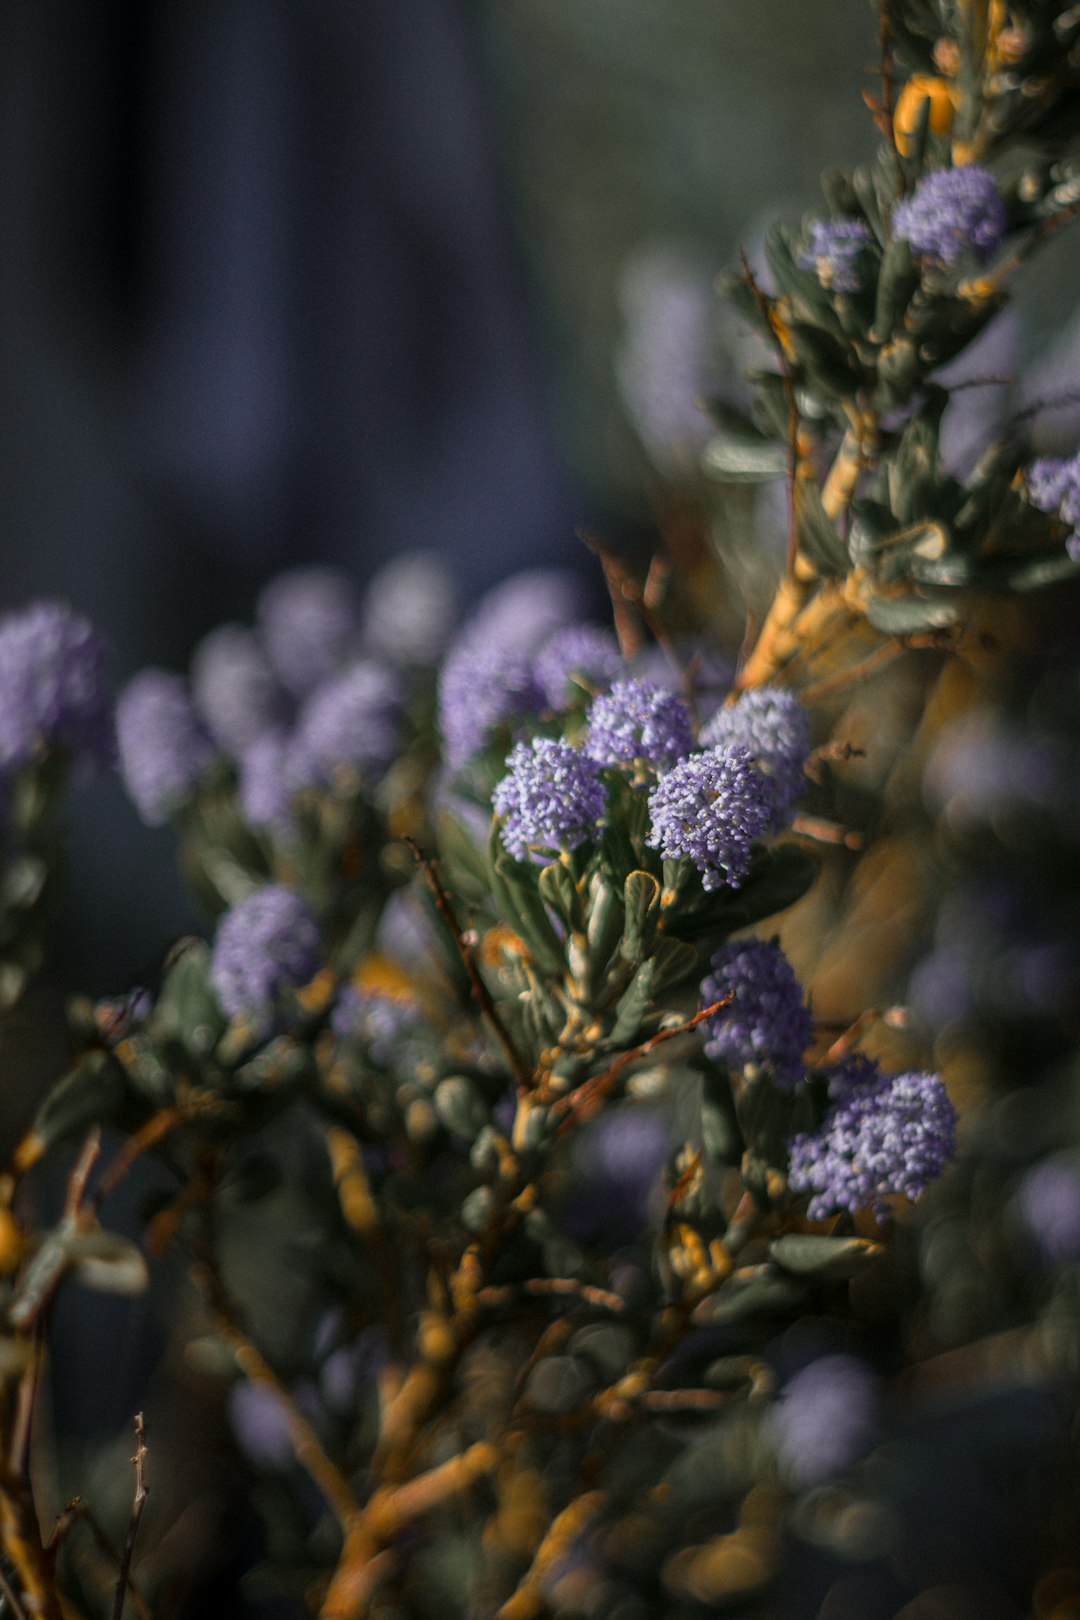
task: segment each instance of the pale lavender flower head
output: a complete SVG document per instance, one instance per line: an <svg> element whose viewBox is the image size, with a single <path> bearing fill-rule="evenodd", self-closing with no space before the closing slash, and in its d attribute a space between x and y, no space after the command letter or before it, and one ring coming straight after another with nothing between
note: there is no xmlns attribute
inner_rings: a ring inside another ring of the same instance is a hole
<svg viewBox="0 0 1080 1620"><path fill-rule="evenodd" d="M715 316L708 278L681 264L671 252L653 249L635 257L627 267L620 292L628 326L616 357L616 372L620 393L634 427L653 459L662 467L677 466L682 456L700 451L711 436L711 422L699 402L714 384L707 358Z"/></svg>
<svg viewBox="0 0 1080 1620"><path fill-rule="evenodd" d="M707 1024L706 1054L734 1069L763 1068L780 1088L791 1089L804 1078L803 1055L812 1037L812 1021L791 965L777 942L751 939L725 945L712 958L713 971L700 985L703 1006L731 995L733 1002Z"/></svg>
<svg viewBox="0 0 1080 1620"><path fill-rule="evenodd" d="M868 1451L875 1440L879 1421L879 1390L877 1378L862 1361L845 1353L820 1357L791 1377L771 1415L771 1429L784 1470L798 1488L811 1488L844 1471Z"/></svg>
<svg viewBox="0 0 1080 1620"><path fill-rule="evenodd" d="M189 798L197 780L214 753L213 744L196 713L185 677L152 667L139 673L128 683L117 701L115 720L120 772L129 794L144 821L151 826L160 825Z"/></svg>
<svg viewBox="0 0 1080 1620"><path fill-rule="evenodd" d="M374 662L365 660L354 664L347 672L329 679L310 697L299 718L294 745L294 759L297 770L303 760L309 780L330 779L338 768L347 767L369 775L380 775L393 759L399 740L403 693L397 674Z"/></svg>
<svg viewBox="0 0 1080 1620"><path fill-rule="evenodd" d="M289 692L302 699L343 666L357 636L357 615L352 584L344 574L329 568L300 568L280 574L263 589L255 609L261 638L274 673Z"/></svg>
<svg viewBox="0 0 1080 1620"><path fill-rule="evenodd" d="M796 802L806 788L805 768L810 752L809 715L794 693L778 687L765 686L744 692L734 704L720 707L702 731L701 743L713 746L741 746L750 753L764 773L772 779L776 795L776 814L774 824L778 829L789 821Z"/></svg>
<svg viewBox="0 0 1080 1620"><path fill-rule="evenodd" d="M1053 1263L1062 1264L1080 1260L1080 1177L1075 1159L1063 1155L1045 1159L1028 1170L1021 1183L1019 1191L1019 1207L1024 1220L1044 1255Z"/></svg>
<svg viewBox="0 0 1080 1620"><path fill-rule="evenodd" d="M614 682L610 691L596 698L589 711L585 750L600 765L615 766L642 761L657 771L666 771L689 754L694 745L693 723L687 705L677 694L645 681L630 678Z"/></svg>
<svg viewBox="0 0 1080 1620"><path fill-rule="evenodd" d="M278 723L282 716L281 690L253 632L237 624L225 624L206 635L194 651L190 670L191 690L197 708L215 741L226 753L237 754Z"/></svg>
<svg viewBox="0 0 1080 1620"><path fill-rule="evenodd" d="M974 165L928 172L920 181L913 195L898 204L893 217L894 235L909 241L917 252L939 258L945 265L953 265L969 254L983 263L992 257L1003 240L1007 224L1005 208L992 175L985 169Z"/></svg>
<svg viewBox="0 0 1080 1620"><path fill-rule="evenodd" d="M775 788L758 768L745 748L712 749L681 761L653 787L648 800L652 827L647 842L669 860L688 859L698 868L705 890L739 885L749 869L752 847L774 821L776 811Z"/></svg>
<svg viewBox="0 0 1080 1620"><path fill-rule="evenodd" d="M61 602L42 601L0 618L0 771L13 772L28 762L40 742L61 744L78 757L102 761L111 756L110 698L106 678L106 647L90 622Z"/></svg>
<svg viewBox="0 0 1080 1620"><path fill-rule="evenodd" d="M489 646L535 653L547 638L560 627L581 618L583 590L578 577L566 570L550 568L520 570L489 590L479 601L462 634L469 640L479 639Z"/></svg>
<svg viewBox="0 0 1080 1620"><path fill-rule="evenodd" d="M571 683L575 681L593 690L606 690L626 667L615 638L610 632L590 624L581 623L568 626L549 637L536 657L534 671L536 680L545 702L552 709L563 709L576 694Z"/></svg>
<svg viewBox="0 0 1080 1620"><path fill-rule="evenodd" d="M816 220L811 225L809 243L798 261L801 267L815 270L823 286L839 292L858 292L864 283L859 265L860 257L873 238L865 222L853 219L825 220Z"/></svg>
<svg viewBox="0 0 1080 1620"><path fill-rule="evenodd" d="M1047 513L1058 512L1064 522L1080 527L1080 453L1070 458L1045 457L1037 459L1029 465L1026 475L1028 490L1033 505Z"/></svg>
<svg viewBox="0 0 1080 1620"><path fill-rule="evenodd" d="M297 785L294 763L294 745L288 734L280 731L269 731L252 742L240 755L238 795L241 811L246 821L255 827L265 827L286 838L292 830L291 803Z"/></svg>
<svg viewBox="0 0 1080 1620"><path fill-rule="evenodd" d="M600 778L598 765L586 755L561 740L540 738L518 743L507 758L508 773L496 787L492 801L495 812L506 819L501 833L507 849L519 859L528 859L533 853L573 850L595 834L606 805L606 791Z"/></svg>
<svg viewBox="0 0 1080 1620"><path fill-rule="evenodd" d="M531 653L488 642L478 635L458 640L442 667L439 683L439 726L443 737L447 764L455 771L483 747L492 728L520 714L540 709L544 698L536 684Z"/></svg>
<svg viewBox="0 0 1080 1620"><path fill-rule="evenodd" d="M368 585L362 604L362 639L365 649L394 663L423 665L436 663L446 644L454 620L456 597L455 583L443 560L434 552L417 550L392 559L375 574Z"/></svg>
<svg viewBox="0 0 1080 1620"><path fill-rule="evenodd" d="M265 1029L272 1021L274 1009L282 989L302 986L314 977L321 960L319 927L311 910L293 890L271 883L259 889L231 908L219 922L213 948L209 979L223 1010L231 1017L246 1016Z"/></svg>
<svg viewBox="0 0 1080 1620"><path fill-rule="evenodd" d="M912 1072L898 1075L878 1073L863 1084L842 1087L819 1132L795 1136L790 1144L789 1184L793 1190L812 1193L807 1214L816 1221L838 1212L872 1209L882 1218L885 1197L899 1193L915 1201L942 1173L955 1152L956 1114L938 1075Z"/></svg>
<svg viewBox="0 0 1080 1620"><path fill-rule="evenodd" d="M420 1020L420 1010L415 1002L399 997L361 989L349 983L343 990L337 1002L331 1020L332 1027L339 1036L363 1042L375 1062L384 1064L390 1061L400 1040L416 1028Z"/></svg>

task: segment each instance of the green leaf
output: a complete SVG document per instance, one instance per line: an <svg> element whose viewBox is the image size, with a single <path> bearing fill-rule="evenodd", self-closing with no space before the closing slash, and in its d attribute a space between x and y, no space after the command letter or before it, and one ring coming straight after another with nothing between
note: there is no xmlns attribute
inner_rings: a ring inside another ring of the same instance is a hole
<svg viewBox="0 0 1080 1620"><path fill-rule="evenodd" d="M879 342L887 339L903 316L919 283L920 277L909 243L903 239L894 239L883 254L878 277L874 319L874 336Z"/></svg>
<svg viewBox="0 0 1080 1620"><path fill-rule="evenodd" d="M211 954L209 946L200 939L182 940L175 949L173 965L167 972L151 1020L151 1032L155 1038L174 1042L197 1057L206 1057L213 1050L225 1029L226 1020L209 981Z"/></svg>
<svg viewBox="0 0 1080 1620"><path fill-rule="evenodd" d="M800 545L810 559L820 571L828 575L839 576L847 572L849 565L848 549L832 521L825 512L818 487L814 479L799 479L797 486L797 516Z"/></svg>
<svg viewBox="0 0 1080 1620"><path fill-rule="evenodd" d="M843 1280L855 1275L885 1252L881 1245L865 1239L808 1234L786 1234L769 1244L769 1254L785 1271L798 1276L807 1276L828 1280Z"/></svg>
<svg viewBox="0 0 1080 1620"><path fill-rule="evenodd" d="M541 897L570 932L582 933L584 925L584 911L582 897L567 865L562 861L555 861L541 870L538 885Z"/></svg>
<svg viewBox="0 0 1080 1620"><path fill-rule="evenodd" d="M589 1363L582 1358L566 1355L544 1357L530 1370L522 1395L523 1402L537 1411L554 1415L564 1415L576 1411L589 1399L596 1387L595 1375Z"/></svg>
<svg viewBox="0 0 1080 1620"><path fill-rule="evenodd" d="M489 867L483 851L477 845L463 822L445 807L440 810L438 818L438 844L440 861L451 893L478 904L488 897L490 887Z"/></svg>
<svg viewBox="0 0 1080 1620"><path fill-rule="evenodd" d="M629 960L641 960L650 953L659 917L661 885L653 875L639 869L628 874L624 887L625 922L620 948L621 954Z"/></svg>
<svg viewBox="0 0 1080 1620"><path fill-rule="evenodd" d="M118 1234L99 1229L76 1233L67 1238L65 1245L72 1280L92 1290L129 1296L144 1293L149 1281L148 1267L141 1250L130 1240Z"/></svg>
<svg viewBox="0 0 1080 1620"><path fill-rule="evenodd" d="M709 441L702 454L701 464L706 473L722 482L735 483L751 483L768 482L785 474L789 455L785 446L775 441L761 438L754 442L733 438L725 434L718 434Z"/></svg>
<svg viewBox="0 0 1080 1620"><path fill-rule="evenodd" d="M493 886L497 906L503 918L524 940L542 971L551 976L561 975L565 968L564 947L556 934L539 893L537 870L515 860L507 854L500 854L495 861L493 871Z"/></svg>

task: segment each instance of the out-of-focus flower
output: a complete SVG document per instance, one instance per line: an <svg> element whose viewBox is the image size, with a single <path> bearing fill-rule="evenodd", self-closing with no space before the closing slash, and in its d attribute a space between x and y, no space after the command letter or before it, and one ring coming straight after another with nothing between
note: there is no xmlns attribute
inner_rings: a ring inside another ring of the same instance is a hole
<svg viewBox="0 0 1080 1620"><path fill-rule="evenodd" d="M294 569L278 575L263 590L257 602L256 615L262 641L273 670L284 686L297 697L304 697L341 668L348 657L357 636L357 616L353 588L346 575L329 568Z"/></svg>
<svg viewBox="0 0 1080 1620"><path fill-rule="evenodd" d="M396 664L436 664L453 626L457 593L452 575L440 557L434 552L417 550L393 559L382 567L370 581L361 606L361 640L367 650Z"/></svg>
<svg viewBox="0 0 1080 1620"><path fill-rule="evenodd" d="M823 286L841 292L855 292L861 289L863 281L859 260L873 239L865 222L853 219L813 221L810 230L810 239L799 261L801 267L814 269Z"/></svg>
<svg viewBox="0 0 1080 1620"><path fill-rule="evenodd" d="M106 679L106 646L89 621L61 602L42 601L0 618L0 771L13 772L29 761L40 742L61 744L79 758L106 760L111 752L110 696Z"/></svg>
<svg viewBox="0 0 1080 1620"><path fill-rule="evenodd" d="M215 750L195 710L186 680L181 676L150 667L136 675L123 690L117 703L115 719L120 769L126 788L143 820L150 826L160 825L185 802Z"/></svg>
<svg viewBox="0 0 1080 1620"><path fill-rule="evenodd" d="M606 791L600 778L598 765L584 753L560 740L541 738L517 744L507 759L508 772L495 789L493 804L496 813L505 818L501 836L508 849L521 860L534 853L573 850L595 834L606 805Z"/></svg>
<svg viewBox="0 0 1080 1620"><path fill-rule="evenodd" d="M689 754L694 745L693 723L686 703L674 693L645 681L631 678L615 682L610 691L596 698L589 711L585 749L600 765L621 765L641 762L658 771L666 771Z"/></svg>
<svg viewBox="0 0 1080 1620"><path fill-rule="evenodd" d="M1028 1170L1021 1183L1018 1196L1021 1213L1036 1242L1050 1261L1060 1264L1080 1260L1080 1176L1075 1158L1062 1155L1045 1159Z"/></svg>
<svg viewBox="0 0 1080 1620"><path fill-rule="evenodd" d="M354 664L346 673L330 678L310 697L299 717L295 740L296 758L304 761L314 777L328 779L342 766L369 774L380 774L393 759L399 740L402 692L397 674L372 661L366 660Z"/></svg>
<svg viewBox="0 0 1080 1620"><path fill-rule="evenodd" d="M776 942L752 939L725 945L712 958L713 971L700 985L703 1006L730 996L733 1002L707 1024L706 1054L736 1069L763 1068L781 1088L793 1088L804 1076L802 1057L812 1037L812 1021L790 962Z"/></svg>
<svg viewBox="0 0 1080 1620"><path fill-rule="evenodd" d="M317 922L304 901L290 889L270 883L230 908L218 925L211 961L210 981L222 1007L229 1016L247 1016L263 1029L271 1022L274 1007L282 989L299 987L312 979L320 964L320 937Z"/></svg>
<svg viewBox="0 0 1080 1620"><path fill-rule="evenodd" d="M297 786L292 761L294 746L291 738L284 732L270 731L251 743L240 756L238 797L243 816L252 826L269 828L280 836L287 837L291 829L291 801Z"/></svg>
<svg viewBox="0 0 1080 1620"><path fill-rule="evenodd" d="M766 686L743 693L734 704L720 707L702 731L701 742L711 746L744 747L774 784L776 795L775 827L780 827L789 821L795 804L806 788L805 768L810 752L809 716L804 706L793 693L779 687Z"/></svg>
<svg viewBox="0 0 1080 1620"><path fill-rule="evenodd" d="M972 709L960 715L942 731L928 760L923 782L929 799L957 821L976 821L1027 808L1051 808L1064 785L1061 760L1050 740L1011 726L989 707Z"/></svg>
<svg viewBox="0 0 1080 1620"><path fill-rule="evenodd" d="M920 180L913 195L896 206L893 222L895 236L908 240L917 252L937 258L951 266L970 254L983 263L993 256L1002 242L1007 224L1004 205L990 172L973 164L957 168L931 171Z"/></svg>
<svg viewBox="0 0 1080 1620"><path fill-rule="evenodd" d="M771 1427L782 1465L794 1484L804 1489L821 1484L858 1460L872 1445L878 1428L879 1390L877 1377L858 1359L845 1353L821 1357L797 1372L789 1381L771 1415Z"/></svg>
<svg viewBox="0 0 1080 1620"><path fill-rule="evenodd" d="M695 458L711 436L712 427L700 401L710 393L713 380L706 361L714 320L714 303L707 277L697 275L678 262L674 254L654 247L631 260L622 280L621 299L628 325L615 361L619 389L631 421L651 457L662 467L675 466L688 455Z"/></svg>
<svg viewBox="0 0 1080 1620"><path fill-rule="evenodd" d="M727 749L715 748L682 761L663 777L648 796L652 826L647 842L667 859L688 859L698 868L706 891L728 884L737 887L749 868L752 847L776 818L775 786L761 772L746 749L736 747Z"/></svg>
<svg viewBox="0 0 1080 1620"><path fill-rule="evenodd" d="M1070 458L1044 457L1033 461L1027 469L1026 478L1029 494L1033 505L1048 513L1058 512L1064 522L1074 526L1080 525L1080 453ZM1074 541L1070 540L1070 555Z"/></svg>
<svg viewBox="0 0 1080 1620"><path fill-rule="evenodd" d="M512 716L539 709L544 701L535 679L532 654L473 638L459 641L447 657L439 677L439 725L444 741L446 760L451 769L457 769L482 748L492 728Z"/></svg>
<svg viewBox="0 0 1080 1620"><path fill-rule="evenodd" d="M335 1007L331 1022L334 1030L340 1036L362 1041L376 1062L385 1064L393 1058L401 1038L417 1026L421 1016L418 1004L404 998L361 989L351 983L343 991Z"/></svg>
<svg viewBox="0 0 1080 1620"><path fill-rule="evenodd" d="M626 667L614 635L591 624L575 624L555 632L544 644L536 658L534 669L535 677L546 704L553 709L562 709L574 695L571 684L575 680L593 690L606 690Z"/></svg>
<svg viewBox="0 0 1080 1620"><path fill-rule="evenodd" d="M581 618L583 591L578 577L566 570L550 568L520 570L491 589L481 598L463 631L467 639L479 638L487 645L534 654L546 639L559 628Z"/></svg>
<svg viewBox="0 0 1080 1620"><path fill-rule="evenodd" d="M790 1145L789 1183L793 1190L813 1193L807 1209L811 1219L822 1219L836 1212L874 1209L880 1216L887 1196L899 1194L915 1200L941 1175L955 1150L956 1115L941 1079L934 1074L911 1072L898 1075L879 1073L859 1086L843 1085L819 1132L795 1136Z"/></svg>
<svg viewBox="0 0 1080 1620"><path fill-rule="evenodd" d="M195 704L216 742L225 752L237 754L281 721L281 691L253 632L238 624L226 624L209 633L197 647L191 661L190 680Z"/></svg>

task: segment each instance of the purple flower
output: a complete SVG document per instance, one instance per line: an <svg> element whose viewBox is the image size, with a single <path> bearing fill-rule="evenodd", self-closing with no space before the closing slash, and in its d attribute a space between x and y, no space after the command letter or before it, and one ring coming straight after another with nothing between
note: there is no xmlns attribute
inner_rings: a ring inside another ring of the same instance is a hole
<svg viewBox="0 0 1080 1620"><path fill-rule="evenodd" d="M209 979L223 1010L231 1017L242 1015L255 1020L264 1029L270 1022L275 1004L283 988L305 985L317 972L321 959L319 926L309 908L297 894L283 886L271 884L262 887L231 908L219 922L213 948Z"/></svg>
<svg viewBox="0 0 1080 1620"><path fill-rule="evenodd" d="M188 799L198 778L214 753L213 745L197 715L184 677L151 667L136 675L122 692L117 704L115 719L120 769L124 783L143 820L150 826L160 825Z"/></svg>
<svg viewBox="0 0 1080 1620"><path fill-rule="evenodd" d="M43 601L0 618L0 771L15 771L28 762L40 742L60 744L78 755L104 761L110 756L112 742L109 694L105 677L106 646L89 622L62 603Z"/></svg>
<svg viewBox="0 0 1080 1620"><path fill-rule="evenodd" d="M984 168L970 165L930 172L921 179L913 195L898 205L893 216L894 234L909 241L917 252L939 258L945 265L953 265L969 253L983 263L993 256L1003 240L1007 224L1005 209L992 175Z"/></svg>
<svg viewBox="0 0 1080 1620"><path fill-rule="evenodd" d="M1019 1187L1019 1204L1022 1215L1033 1236L1047 1258L1054 1263L1069 1263L1080 1259L1080 1177L1075 1159L1064 1155L1046 1159L1029 1169Z"/></svg>
<svg viewBox="0 0 1080 1620"><path fill-rule="evenodd" d="M607 766L643 762L659 772L669 769L691 752L694 744L693 722L686 703L674 693L645 681L629 678L615 682L610 691L596 698L589 711L585 750L599 764Z"/></svg>
<svg viewBox="0 0 1080 1620"><path fill-rule="evenodd" d="M445 661L439 679L439 725L444 740L446 761L455 771L483 747L492 728L508 720L511 716L539 709L544 700L535 680L531 653L485 642L480 636L459 640Z"/></svg>
<svg viewBox="0 0 1080 1620"><path fill-rule="evenodd" d="M886 1196L900 1194L914 1200L942 1173L955 1150L956 1115L939 1076L914 1072L897 1075L878 1073L861 1085L841 1085L823 1125L817 1133L797 1135L790 1143L790 1188L812 1193L807 1214L816 1221L836 1212L873 1208L881 1218Z"/></svg>
<svg viewBox="0 0 1080 1620"><path fill-rule="evenodd" d="M292 830L291 804L297 785L293 763L294 748L289 735L278 731L270 731L253 742L241 753L238 794L242 815L252 826L269 828L281 837L287 837Z"/></svg>
<svg viewBox="0 0 1080 1620"><path fill-rule="evenodd" d="M305 697L343 665L357 634L357 619L352 584L344 574L329 568L293 569L278 576L265 587L257 602L256 613L261 637L273 670L284 686L297 697Z"/></svg>
<svg viewBox="0 0 1080 1620"><path fill-rule="evenodd" d="M390 764L398 745L403 694L398 676L379 664L365 660L355 664L345 673L326 681L309 699L300 716L296 731L295 761L304 760L311 777L329 779L341 767L378 775Z"/></svg>
<svg viewBox="0 0 1080 1620"><path fill-rule="evenodd" d="M420 1019L420 1011L415 1002L403 998L365 990L349 983L342 991L332 1015L332 1028L340 1036L361 1041L366 1045L371 1056L377 1063L385 1064L393 1058L395 1047L401 1038L415 1029Z"/></svg>
<svg viewBox="0 0 1080 1620"><path fill-rule="evenodd" d="M625 668L615 637L609 632L588 624L574 624L555 632L544 644L536 658L534 672L537 683L547 705L554 709L562 709L578 695L570 684L574 681L593 690L606 689Z"/></svg>
<svg viewBox="0 0 1080 1620"><path fill-rule="evenodd" d="M506 848L521 860L538 851L572 850L594 835L607 803L597 764L580 751L559 740L542 738L517 744L507 759L508 773L496 787L492 801L495 813L505 818L502 835Z"/></svg>
<svg viewBox="0 0 1080 1620"><path fill-rule="evenodd" d="M778 828L789 822L795 803L805 790L805 768L810 752L809 715L794 693L778 687L765 686L743 693L734 704L719 708L700 735L703 744L744 747L774 783L777 803L774 825Z"/></svg>
<svg viewBox="0 0 1080 1620"><path fill-rule="evenodd" d="M763 1068L781 1088L792 1089L804 1076L802 1057L812 1037L812 1022L792 967L777 942L752 939L726 945L711 958L714 971L700 985L703 1006L732 995L734 1001L707 1024L706 1054L734 1069Z"/></svg>
<svg viewBox="0 0 1080 1620"><path fill-rule="evenodd" d="M676 466L686 453L698 452L711 436L711 422L699 402L713 383L707 358L716 313L707 278L678 263L670 253L652 251L633 260L623 278L620 297L627 316L627 329L616 357L617 381L627 412L647 451L660 466Z"/></svg>
<svg viewBox="0 0 1080 1620"><path fill-rule="evenodd" d="M254 634L240 625L226 624L209 633L196 648L191 665L191 686L195 704L218 745L228 753L237 754L276 724L281 718L281 691Z"/></svg>
<svg viewBox="0 0 1080 1620"><path fill-rule="evenodd" d="M878 1380L859 1359L842 1353L818 1358L795 1374L789 1381L772 1413L771 1427L782 1464L790 1478L800 1488L814 1487L846 1469L871 1447L878 1427Z"/></svg>
<svg viewBox="0 0 1080 1620"><path fill-rule="evenodd" d="M757 767L747 750L738 747L727 749L716 748L681 761L659 781L648 797L652 828L647 842L667 859L689 859L699 870L705 890L713 890L727 884L737 888L749 868L752 847L776 818L775 788Z"/></svg>
<svg viewBox="0 0 1080 1620"><path fill-rule="evenodd" d="M480 600L464 631L466 639L478 637L487 645L534 654L546 639L561 626L581 617L582 589L578 578L568 571L548 567L520 571L489 590Z"/></svg>
<svg viewBox="0 0 1080 1620"><path fill-rule="evenodd" d="M1026 478L1031 502L1040 510L1050 513L1058 512L1064 521L1075 526L1080 525L1080 453L1070 458L1043 457L1032 462L1027 469Z"/></svg>
<svg viewBox="0 0 1080 1620"><path fill-rule="evenodd" d="M861 289L863 282L859 267L859 257L872 240L871 233L864 222L853 219L815 221L811 224L809 245L799 259L799 266L815 270L823 286L839 292L855 292Z"/></svg>
<svg viewBox="0 0 1080 1620"><path fill-rule="evenodd" d="M453 623L456 594L453 578L440 557L435 552L415 551L395 558L383 566L370 581L362 605L362 639L366 650L397 664L434 664L442 652Z"/></svg>

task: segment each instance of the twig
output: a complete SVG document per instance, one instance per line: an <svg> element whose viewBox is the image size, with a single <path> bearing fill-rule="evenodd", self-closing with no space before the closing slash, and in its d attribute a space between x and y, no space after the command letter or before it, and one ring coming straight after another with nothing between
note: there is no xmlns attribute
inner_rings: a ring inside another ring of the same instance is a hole
<svg viewBox="0 0 1080 1620"><path fill-rule="evenodd" d="M53 1552L57 1551L76 1523L83 1522L88 1526L100 1550L119 1573L121 1566L121 1558L90 1507L79 1498L75 1496L58 1518L46 1550ZM127 1590L142 1620L153 1620L149 1605L129 1571L127 1581Z"/></svg>
<svg viewBox="0 0 1080 1620"><path fill-rule="evenodd" d="M862 833L844 828L842 825L823 817L797 812L791 823L792 831L796 834L820 843L858 850L864 848L865 838Z"/></svg>
<svg viewBox="0 0 1080 1620"><path fill-rule="evenodd" d="M640 586L622 562L609 551L599 537L585 530L578 530L578 536L600 562L611 603L616 632L624 658L630 661L641 652L645 642L627 609L630 604L664 653L685 697L694 706L695 696L689 670L682 663L665 625L657 611L670 571L670 560L658 551L651 560L644 587Z"/></svg>
<svg viewBox="0 0 1080 1620"><path fill-rule="evenodd" d="M696 1014L673 1027L662 1030L639 1045L617 1056L604 1072L587 1081L576 1091L556 1101L551 1108L552 1116L559 1119L558 1134L562 1134L579 1121L587 1121L596 1113L603 1099L613 1088L622 1072L631 1064L650 1053L663 1043L688 1033L704 1021L714 1016L731 1003L733 996L727 996L700 1010Z"/></svg>
<svg viewBox="0 0 1080 1620"><path fill-rule="evenodd" d="M18 1600L1 1566L0 1569L0 1591L15 1620L27 1620L25 1612Z"/></svg>
<svg viewBox="0 0 1080 1620"><path fill-rule="evenodd" d="M81 1209L89 1177L99 1156L101 1147L101 1127L95 1126L89 1133L76 1161L69 1178L65 1197L64 1214L70 1217L76 1216Z"/></svg>
<svg viewBox="0 0 1080 1620"><path fill-rule="evenodd" d="M518 1053L500 1016L489 991L477 967L471 946L467 943L448 894L439 876L436 862L423 854L416 842L411 837L405 837L404 841L428 880L438 909L449 929L469 978L471 988L478 1005L494 1031L521 1089L527 1089L532 1083L531 1071Z"/></svg>
<svg viewBox="0 0 1080 1620"><path fill-rule="evenodd" d="M533 1620L544 1612L543 1583L548 1571L567 1553L604 1509L608 1499L606 1492L597 1490L582 1494L557 1516L541 1542L532 1563L515 1592L497 1611L496 1620Z"/></svg>
<svg viewBox="0 0 1080 1620"><path fill-rule="evenodd" d="M136 1449L131 1460L135 1468L135 1489L125 1544L121 1562L111 1620L122 1620L125 1596L130 1582L130 1573L135 1544L148 1491L145 1474L146 1452L144 1414L140 1411L134 1418Z"/></svg>
<svg viewBox="0 0 1080 1620"><path fill-rule="evenodd" d="M95 1215L128 1174L138 1158L154 1147L179 1125L191 1117L194 1110L188 1108L167 1108L161 1110L128 1138L103 1174L89 1204Z"/></svg>
<svg viewBox="0 0 1080 1620"><path fill-rule="evenodd" d="M623 1314L626 1308L625 1301L619 1295L572 1278L532 1278L519 1284L493 1285L480 1289L474 1298L478 1308L499 1308L521 1298L546 1299L570 1299L615 1314Z"/></svg>

